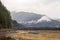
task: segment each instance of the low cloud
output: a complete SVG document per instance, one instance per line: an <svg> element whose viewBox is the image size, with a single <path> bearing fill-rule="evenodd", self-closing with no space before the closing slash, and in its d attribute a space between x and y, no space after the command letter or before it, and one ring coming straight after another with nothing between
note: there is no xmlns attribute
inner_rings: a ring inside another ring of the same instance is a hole
<svg viewBox="0 0 60 40"><path fill-rule="evenodd" d="M60 19L60 10L59 12L60 8L60 0L1 0L3 4L7 7L8 10L13 11L23 11L34 12L40 14L44 14L52 18L53 19Z"/></svg>

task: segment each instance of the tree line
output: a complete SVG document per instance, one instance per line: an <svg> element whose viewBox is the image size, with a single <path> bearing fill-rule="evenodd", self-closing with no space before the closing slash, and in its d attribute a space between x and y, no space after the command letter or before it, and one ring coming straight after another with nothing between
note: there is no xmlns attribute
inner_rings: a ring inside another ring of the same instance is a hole
<svg viewBox="0 0 60 40"><path fill-rule="evenodd" d="M1 1L0 0L0 29L3 28L11 28L11 18L10 13L6 8L6 6L5 8Z"/></svg>

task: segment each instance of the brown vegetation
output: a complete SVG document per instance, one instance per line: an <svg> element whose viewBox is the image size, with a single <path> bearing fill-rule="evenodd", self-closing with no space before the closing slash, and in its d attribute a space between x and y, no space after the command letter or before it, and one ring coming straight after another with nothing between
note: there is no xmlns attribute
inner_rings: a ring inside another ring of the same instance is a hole
<svg viewBox="0 0 60 40"><path fill-rule="evenodd" d="M21 39L24 40L60 40L60 36L58 35L60 35L60 31L58 31L46 30L34 31L26 31L22 30L21 32L21 30L17 30L18 33L13 33L9 34L10 37L15 38ZM38 34L31 34L33 33L29 34L29 32L36 32Z"/></svg>

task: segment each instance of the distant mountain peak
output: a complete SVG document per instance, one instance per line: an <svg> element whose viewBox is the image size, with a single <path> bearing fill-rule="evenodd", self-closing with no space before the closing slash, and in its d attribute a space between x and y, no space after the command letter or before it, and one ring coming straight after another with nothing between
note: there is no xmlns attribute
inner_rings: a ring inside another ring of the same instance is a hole
<svg viewBox="0 0 60 40"><path fill-rule="evenodd" d="M47 16L46 15L44 16L36 22L47 21L47 22L50 21L52 20Z"/></svg>

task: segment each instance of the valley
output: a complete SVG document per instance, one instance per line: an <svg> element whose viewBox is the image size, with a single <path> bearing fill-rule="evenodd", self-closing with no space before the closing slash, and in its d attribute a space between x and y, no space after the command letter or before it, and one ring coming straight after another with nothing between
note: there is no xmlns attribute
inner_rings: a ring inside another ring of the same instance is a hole
<svg viewBox="0 0 60 40"><path fill-rule="evenodd" d="M10 31L10 33L5 36L9 37L14 38L17 40L17 39L20 40L60 40L60 31L56 30L18 30L14 31Z"/></svg>

